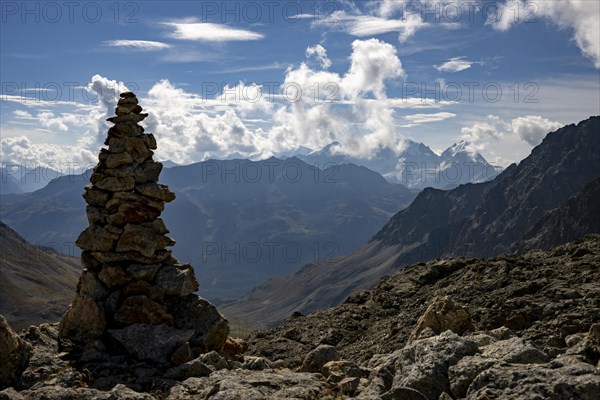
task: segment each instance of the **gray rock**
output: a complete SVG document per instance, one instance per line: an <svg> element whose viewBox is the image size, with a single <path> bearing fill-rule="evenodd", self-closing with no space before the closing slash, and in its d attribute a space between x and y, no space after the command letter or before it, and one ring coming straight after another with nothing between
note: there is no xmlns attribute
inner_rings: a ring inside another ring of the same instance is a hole
<svg viewBox="0 0 600 400"><path fill-rule="evenodd" d="M60 336L64 338L80 342L86 342L98 338L103 332L106 326L106 321L103 308L91 299L77 294L60 323Z"/></svg>
<svg viewBox="0 0 600 400"><path fill-rule="evenodd" d="M106 220L110 225L121 227L129 223L139 223L150 222L160 215L160 211L153 207L140 203L131 203L127 202L119 205L118 212L107 217Z"/></svg>
<svg viewBox="0 0 600 400"><path fill-rule="evenodd" d="M391 354L374 356L369 363L372 378L381 377L384 388L409 387L422 393L426 398L437 399L442 392L450 392L450 383L448 377L448 369L464 357L476 354L479 350L474 342L466 338L461 337L449 330L439 335L429 338L417 340L402 349ZM390 381L392 376L394 381Z"/></svg>
<svg viewBox="0 0 600 400"><path fill-rule="evenodd" d="M145 182L157 182L161 171L163 167L162 163L158 162L155 162L151 160L147 160L141 164L141 168L145 177ZM145 183L143 182L136 182L137 183Z"/></svg>
<svg viewBox="0 0 600 400"><path fill-rule="evenodd" d="M176 366L179 366L188 362L193 359L193 354L190 346L188 342L186 342L176 349L173 353L170 359L171 363Z"/></svg>
<svg viewBox="0 0 600 400"><path fill-rule="evenodd" d="M109 129L108 134L109 137L114 137L135 136L139 136L144 130L143 128L135 123L120 123Z"/></svg>
<svg viewBox="0 0 600 400"><path fill-rule="evenodd" d="M157 201L137 193L129 192L116 192L109 201L105 205L106 209L110 212L114 212L118 211L121 206L125 203L141 204L155 209L158 211L164 211L164 203L160 201Z"/></svg>
<svg viewBox="0 0 600 400"><path fill-rule="evenodd" d="M483 357L485 357L509 363L519 363L523 364L540 363L545 363L549 361L549 357L543 352L531 344L526 342L520 338L513 338L496 342L481 348Z"/></svg>
<svg viewBox="0 0 600 400"><path fill-rule="evenodd" d="M11 387L4 390L0 391L0 400L25 400L25 397L24 397L13 388Z"/></svg>
<svg viewBox="0 0 600 400"><path fill-rule="evenodd" d="M468 389L466 398L470 400L481 400L493 398L509 400L526 399L537 399L570 400L574 399L589 400L596 400L600 391L600 375L594 366L583 362L560 366L556 365L552 366L539 364L498 364L478 375Z"/></svg>
<svg viewBox="0 0 600 400"><path fill-rule="evenodd" d="M143 139L139 137L128 137L114 138L108 138L109 151L112 153L121 153L126 152L132 157L135 162L142 163L152 155L152 153L145 144Z"/></svg>
<svg viewBox="0 0 600 400"><path fill-rule="evenodd" d="M123 165L133 164L134 160L129 153L124 152L122 153L117 153L109 154L106 159L105 163L107 168L117 168Z"/></svg>
<svg viewBox="0 0 600 400"><path fill-rule="evenodd" d="M103 208L91 206L86 206L86 214L88 221L91 225L101 225L101 226L106 224L106 219L110 214L103 209Z"/></svg>
<svg viewBox="0 0 600 400"><path fill-rule="evenodd" d="M109 266L105 266L98 275L98 278L109 288L117 287L118 286L122 286L130 282L132 279L122 268L118 267Z"/></svg>
<svg viewBox="0 0 600 400"><path fill-rule="evenodd" d="M334 346L328 345L321 345L316 348L307 354L304 360L302 365L299 369L300 372L320 372L323 366L327 363L331 361L339 360L339 355L336 350Z"/></svg>
<svg viewBox="0 0 600 400"><path fill-rule="evenodd" d="M349 378L345 378L337 384L341 392L348 395L353 395L356 391L358 388L360 382L360 378L354 377L347 377Z"/></svg>
<svg viewBox="0 0 600 400"><path fill-rule="evenodd" d="M112 250L116 242L119 238L119 235L112 233L101 227L93 225L84 230L77 239L76 244L79 247L83 250L87 250L103 252L108 252Z"/></svg>
<svg viewBox="0 0 600 400"><path fill-rule="evenodd" d="M368 376L368 371L364 370L355 363L351 361L343 360L326 362L321 369L321 373L326 377L328 381L335 383L339 382L345 378L350 377L354 377L359 378Z"/></svg>
<svg viewBox="0 0 600 400"><path fill-rule="evenodd" d="M123 346L130 355L140 360L146 360L161 363L167 363L176 349L191 339L194 332L190 330L182 330L162 325L134 324L121 329L108 330L109 334Z"/></svg>
<svg viewBox="0 0 600 400"><path fill-rule="evenodd" d="M102 283L98 277L98 274L92 271L87 270L83 270L82 274L78 283L77 291L81 296L86 297L94 301L104 301L109 294L108 288Z"/></svg>
<svg viewBox="0 0 600 400"><path fill-rule="evenodd" d="M317 399L327 385L315 374L305 373L296 373L286 369L275 371L268 370L262 371L252 371L241 369L235 370L220 370L212 373L207 377L188 379L181 384L170 389L168 400L184 400L198 398L202 398L225 400L254 399Z"/></svg>
<svg viewBox="0 0 600 400"><path fill-rule="evenodd" d="M408 387L396 387L381 396L382 400L428 400L428 398L422 393L412 388Z"/></svg>
<svg viewBox="0 0 600 400"><path fill-rule="evenodd" d="M135 179L129 176L123 177L106 176L95 182L95 186L100 189L112 192L116 192L132 190L135 186Z"/></svg>
<svg viewBox="0 0 600 400"><path fill-rule="evenodd" d="M156 264L162 262L171 256L171 250L159 250L149 257L145 256L140 253L135 251L119 252L92 252L91 256L100 262L105 264L109 263L128 262L150 264Z"/></svg>
<svg viewBox="0 0 600 400"><path fill-rule="evenodd" d="M193 268L189 265L179 268L175 266L166 265L159 270L155 279L155 285L163 290L167 295L186 296L193 293L199 289L199 285L196 279Z"/></svg>
<svg viewBox="0 0 600 400"><path fill-rule="evenodd" d="M267 369L271 368L271 362L267 359L262 357L246 356L242 365L242 368L252 370L258 371Z"/></svg>
<svg viewBox="0 0 600 400"><path fill-rule="evenodd" d="M210 375L214 371L199 360L196 359L183 364L176 367L171 368L165 372L164 377L168 379L172 379L181 381L193 377L202 377Z"/></svg>
<svg viewBox="0 0 600 400"><path fill-rule="evenodd" d="M134 279L138 280L153 281L155 278L158 271L161 267L161 264L153 264L149 265L145 264L131 264L127 269L127 273Z"/></svg>
<svg viewBox="0 0 600 400"><path fill-rule="evenodd" d="M448 372L448 376L450 383L451 392L458 398L464 398L470 385L479 374L495 365L499 361L492 359L483 357L478 354L471 356L467 356L459 360L457 364L450 366Z"/></svg>
<svg viewBox="0 0 600 400"><path fill-rule="evenodd" d="M229 369L229 364L226 359L217 352L213 350L207 353L202 354L197 358L210 368L214 368L214 370Z"/></svg>
<svg viewBox="0 0 600 400"><path fill-rule="evenodd" d="M600 323L596 323L591 326L587 334L583 335L582 339L568 349L566 353L568 355L577 355L582 357L587 362L594 365L600 365Z"/></svg>
<svg viewBox="0 0 600 400"><path fill-rule="evenodd" d="M142 110L142 107L136 104L124 104L122 103L117 106L115 110L115 114L120 115L125 115L131 113L139 114Z"/></svg>
<svg viewBox="0 0 600 400"><path fill-rule="evenodd" d="M5 388L15 383L25 368L29 360L31 353L31 347L28 343L24 341L13 331L8 323L2 315L0 315L0 389Z"/></svg>
<svg viewBox="0 0 600 400"><path fill-rule="evenodd" d="M138 192L144 195L160 201L169 202L175 200L175 195L166 185L154 183L146 183L148 184L139 185L135 188Z"/></svg>
<svg viewBox="0 0 600 400"><path fill-rule="evenodd" d="M229 326L227 321L210 302L198 296L192 294L177 300L175 304L170 305L169 308L175 320L175 327L184 330L192 330L194 333L190 343L196 355L205 352L213 350L220 351L224 344L229 333Z"/></svg>
<svg viewBox="0 0 600 400"><path fill-rule="evenodd" d="M157 249L159 248L159 241L162 236L157 234L156 232L151 229L132 224L125 225L123 233L119 239L116 247L116 251L119 252L136 251L147 257L152 257Z"/></svg>
<svg viewBox="0 0 600 400"><path fill-rule="evenodd" d="M153 134L151 133L143 135L142 134L142 138L147 147L152 150L156 150L157 148L157 143L155 138Z"/></svg>
<svg viewBox="0 0 600 400"><path fill-rule="evenodd" d="M127 123L128 122L138 123L144 120L148 115L149 114L142 113L138 114L130 114L120 115L115 117L107 118L107 121L111 122L115 124Z"/></svg>
<svg viewBox="0 0 600 400"><path fill-rule="evenodd" d="M102 207L106 204L110 197L110 193L99 189L94 187L90 184L85 186L85 191L83 196L87 204L91 206Z"/></svg>

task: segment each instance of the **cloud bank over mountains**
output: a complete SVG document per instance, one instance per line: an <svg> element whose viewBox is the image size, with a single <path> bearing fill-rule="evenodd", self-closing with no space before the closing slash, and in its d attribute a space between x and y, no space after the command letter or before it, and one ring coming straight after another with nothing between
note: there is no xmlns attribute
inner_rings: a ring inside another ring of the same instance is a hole
<svg viewBox="0 0 600 400"><path fill-rule="evenodd" d="M338 153L361 159L369 159L382 149L389 149L398 155L406 148L406 142L403 127L433 123L456 117L456 113L440 110L452 102L420 98L388 98L388 84L406 81L407 76L395 47L379 39L353 40L347 71L343 73L331 71L332 63L324 46L317 44L306 49L306 61L286 70L281 85L274 88L255 83L240 82L234 86L226 85L211 96L188 91L165 79L153 84L146 94L138 93L141 104L150 115L146 122L147 130L155 133L159 144L157 158L184 164L215 158L233 157L263 159L273 155L290 154L300 147L318 150L333 142L339 142ZM14 111L14 118L23 122L24 126L41 126L49 131L70 134L81 132L72 143L58 145L34 142L24 135L2 138L2 162L50 165L69 163L94 164L97 151L109 126L105 119L113 114L118 93L129 89L126 84L97 74L83 89L90 100L86 103L68 102L22 102L26 109ZM496 120L476 123L462 130L462 139L469 141L474 152L484 150L496 141L511 134L533 147L545 133L561 124L538 116L530 115L512 120L509 124ZM460 70L460 59L456 59L449 70ZM66 111L53 111L53 104L58 108L71 108Z"/></svg>

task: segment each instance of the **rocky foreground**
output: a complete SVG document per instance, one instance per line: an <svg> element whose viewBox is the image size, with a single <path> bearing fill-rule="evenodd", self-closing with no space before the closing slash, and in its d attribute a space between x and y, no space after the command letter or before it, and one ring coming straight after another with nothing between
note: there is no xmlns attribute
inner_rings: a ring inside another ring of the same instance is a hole
<svg viewBox="0 0 600 400"><path fill-rule="evenodd" d="M0 322L0 385L11 387L0 392L1 399L337 399L597 399L600 388L600 234L546 252L534 251L519 257L499 257L487 260L471 259L439 260L409 267L381 280L376 289L354 293L339 307L305 316L295 314L278 329L254 332L247 340L248 349L244 355L237 354L245 345L230 339L223 350L207 353L179 366L161 369L152 364L117 355L86 355L74 362L69 355L58 351L58 326L50 324L34 326L16 336L5 323Z"/></svg>

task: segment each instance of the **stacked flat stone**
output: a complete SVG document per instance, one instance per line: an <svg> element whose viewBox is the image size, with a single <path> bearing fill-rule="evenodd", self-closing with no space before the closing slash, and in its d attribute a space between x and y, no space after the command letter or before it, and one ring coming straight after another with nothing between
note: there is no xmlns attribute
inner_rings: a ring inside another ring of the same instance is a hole
<svg viewBox="0 0 600 400"><path fill-rule="evenodd" d="M88 228L82 232L76 242L82 251L81 259L84 267L78 286L76 297L61 322L60 337L80 346L124 349L131 358L167 363L180 364L205 351L220 350L226 340L229 330L227 322L209 302L193 294L199 287L191 264L181 265L167 248L176 243L165 234L169 232L160 216L165 204L175 199L175 195L167 186L157 183L163 165L151 159L157 144L154 136L138 124L147 117L134 94L127 92L121 94L116 109L117 116L107 119L115 125L108 130L107 149L101 149L99 159L83 195L87 205Z"/></svg>

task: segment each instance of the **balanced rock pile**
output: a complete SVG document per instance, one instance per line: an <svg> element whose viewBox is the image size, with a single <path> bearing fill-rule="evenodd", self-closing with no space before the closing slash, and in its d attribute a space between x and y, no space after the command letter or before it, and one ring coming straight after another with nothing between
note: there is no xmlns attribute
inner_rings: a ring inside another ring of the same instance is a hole
<svg viewBox="0 0 600 400"><path fill-rule="evenodd" d="M99 162L90 178L91 184L86 187L83 196L88 206L86 210L90 226L79 236L76 243L82 250L81 258L84 269L80 278L76 296L59 325L61 340L83 351L97 349L125 354L134 359L169 365L184 363L207 351L221 350L229 332L228 324L212 304L194 294L199 287L192 266L180 264L166 248L176 243L165 235L169 232L160 216L165 203L175 199L175 195L167 186L157 183L163 165L151 158L157 145L153 134L144 134L144 128L137 124L147 117L134 94L121 93L116 110L117 116L108 119L114 126L108 130L107 149L102 149L99 155Z"/></svg>

